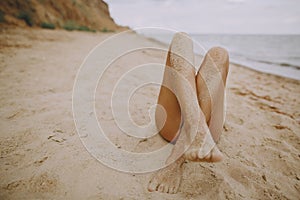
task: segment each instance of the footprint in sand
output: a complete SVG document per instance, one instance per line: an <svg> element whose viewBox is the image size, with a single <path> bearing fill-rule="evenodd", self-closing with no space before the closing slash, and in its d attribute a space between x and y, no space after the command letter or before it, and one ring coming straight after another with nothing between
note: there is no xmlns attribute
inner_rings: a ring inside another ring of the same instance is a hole
<svg viewBox="0 0 300 200"><path fill-rule="evenodd" d="M31 177L30 179L23 179L15 181L8 183L4 188L3 186L4 189L12 192L19 191L27 191L36 193L37 192L41 192L43 193L48 192L52 192L59 188L59 181L53 176L51 176L46 172L39 175Z"/></svg>

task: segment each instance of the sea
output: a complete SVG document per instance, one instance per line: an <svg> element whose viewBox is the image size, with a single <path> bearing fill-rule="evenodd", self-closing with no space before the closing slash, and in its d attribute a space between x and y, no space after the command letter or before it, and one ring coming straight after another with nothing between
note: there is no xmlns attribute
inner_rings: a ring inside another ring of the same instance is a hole
<svg viewBox="0 0 300 200"><path fill-rule="evenodd" d="M189 34L194 41L194 52L202 55L213 46L220 46L226 48L229 53L230 58L230 62L263 72L290 78L300 80L300 35L232 35L228 34L224 35L218 34ZM171 44L170 43L174 34L140 33L146 36L167 44Z"/></svg>

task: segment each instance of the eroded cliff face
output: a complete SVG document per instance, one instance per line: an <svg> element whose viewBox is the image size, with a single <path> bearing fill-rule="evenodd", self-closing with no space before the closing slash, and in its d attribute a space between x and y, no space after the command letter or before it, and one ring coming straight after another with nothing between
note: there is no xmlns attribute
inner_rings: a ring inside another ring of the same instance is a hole
<svg viewBox="0 0 300 200"><path fill-rule="evenodd" d="M100 30L104 31L125 29L125 27L118 26L110 16L108 5L102 0L0 0L0 22L3 24L7 24L19 26L28 26L39 27L43 25L52 25L58 28L73 28L71 27L86 28L92 30Z"/></svg>

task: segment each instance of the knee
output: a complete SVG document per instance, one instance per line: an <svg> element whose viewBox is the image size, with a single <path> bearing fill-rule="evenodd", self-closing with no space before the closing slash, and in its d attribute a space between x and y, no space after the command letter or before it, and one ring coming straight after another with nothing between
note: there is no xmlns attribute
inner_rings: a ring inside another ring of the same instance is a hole
<svg viewBox="0 0 300 200"><path fill-rule="evenodd" d="M219 47L213 47L208 51L208 55L210 55L214 60L221 61L225 62L229 60L229 56L228 52L225 48Z"/></svg>
<svg viewBox="0 0 300 200"><path fill-rule="evenodd" d="M193 42L191 38L187 33L182 32L178 32L174 34L172 41L171 46L173 46L173 48L179 48L175 50L177 50L181 49L182 50L191 49L192 51L193 47ZM175 53L179 53L177 52L175 51Z"/></svg>
<svg viewBox="0 0 300 200"><path fill-rule="evenodd" d="M218 63L220 67L224 69L225 70L221 70L227 74L228 73L229 63L229 55L228 51L224 48L220 47L212 47L207 53L214 62Z"/></svg>
<svg viewBox="0 0 300 200"><path fill-rule="evenodd" d="M194 74L194 60L193 47L193 43L192 39L185 33L179 32L174 35L174 36L171 43L169 57L167 63L168 63L178 72L185 76L190 74Z"/></svg>
<svg viewBox="0 0 300 200"><path fill-rule="evenodd" d="M180 38L181 39L182 38L187 39L185 38L190 38L188 34L184 32L177 32L174 34L174 38Z"/></svg>

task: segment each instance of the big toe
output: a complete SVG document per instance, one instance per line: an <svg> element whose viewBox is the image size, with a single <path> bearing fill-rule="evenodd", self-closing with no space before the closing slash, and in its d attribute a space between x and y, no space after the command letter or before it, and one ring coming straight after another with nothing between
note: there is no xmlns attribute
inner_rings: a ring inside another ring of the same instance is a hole
<svg viewBox="0 0 300 200"><path fill-rule="evenodd" d="M148 187L148 191L151 192L156 191L159 184L156 179L153 179L149 182Z"/></svg>

